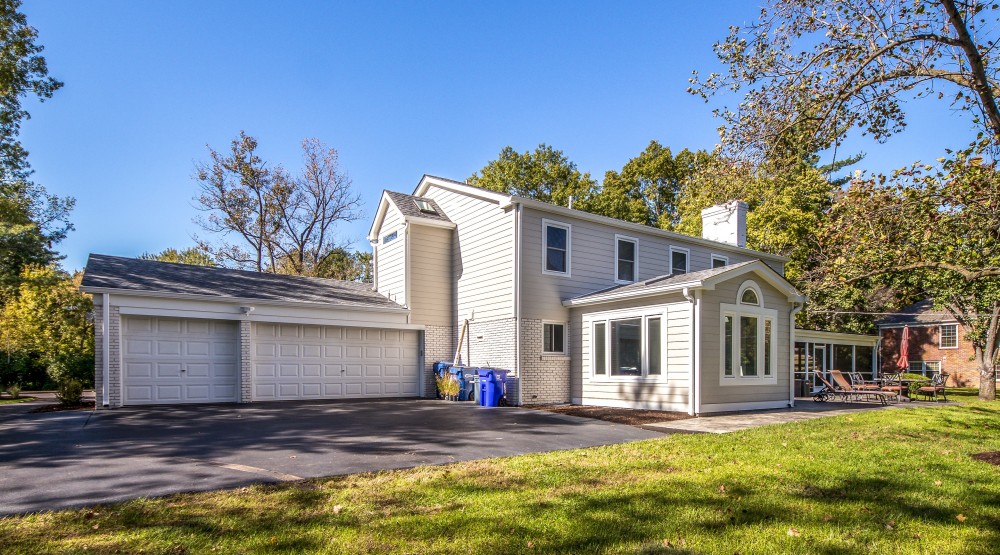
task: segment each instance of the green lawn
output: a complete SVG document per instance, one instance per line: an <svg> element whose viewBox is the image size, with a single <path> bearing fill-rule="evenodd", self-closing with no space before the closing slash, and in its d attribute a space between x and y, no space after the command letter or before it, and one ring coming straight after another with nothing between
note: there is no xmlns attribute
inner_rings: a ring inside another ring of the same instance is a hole
<svg viewBox="0 0 1000 555"><path fill-rule="evenodd" d="M546 553L996 553L1000 544L1000 467L970 459L972 453L1000 450L1000 403L969 401L960 406L877 411L719 435L678 435L623 445L327 479L139 501L110 506L0 520L0 538L5 552L170 553Z"/></svg>
<svg viewBox="0 0 1000 555"><path fill-rule="evenodd" d="M0 398L0 405L14 404L32 401L36 398L33 397L23 396L17 399L14 399L7 397Z"/></svg>

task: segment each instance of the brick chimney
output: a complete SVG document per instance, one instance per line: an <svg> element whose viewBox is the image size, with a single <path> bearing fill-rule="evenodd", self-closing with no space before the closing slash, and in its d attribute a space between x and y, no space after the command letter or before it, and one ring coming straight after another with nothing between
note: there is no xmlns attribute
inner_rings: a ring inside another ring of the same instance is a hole
<svg viewBox="0 0 1000 555"><path fill-rule="evenodd" d="M717 241L734 245L745 249L746 243L746 217L748 206L744 201L731 201L724 204L711 206L702 210L702 238Z"/></svg>

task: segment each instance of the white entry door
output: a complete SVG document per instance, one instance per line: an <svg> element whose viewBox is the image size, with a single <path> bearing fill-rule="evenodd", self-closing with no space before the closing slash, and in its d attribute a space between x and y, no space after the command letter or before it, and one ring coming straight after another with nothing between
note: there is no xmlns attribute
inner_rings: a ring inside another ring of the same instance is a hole
<svg viewBox="0 0 1000 555"><path fill-rule="evenodd" d="M129 316L122 318L122 355L123 405L227 402L236 402L238 398L238 323L229 321Z"/></svg>
<svg viewBox="0 0 1000 555"><path fill-rule="evenodd" d="M419 337L416 331L406 330L284 324L254 323L253 328L253 400L320 399L382 397L413 397L419 395Z"/></svg>

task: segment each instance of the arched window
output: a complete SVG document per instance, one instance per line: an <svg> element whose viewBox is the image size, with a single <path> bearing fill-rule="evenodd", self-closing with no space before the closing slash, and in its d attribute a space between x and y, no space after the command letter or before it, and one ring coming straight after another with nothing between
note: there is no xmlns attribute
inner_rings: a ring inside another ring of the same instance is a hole
<svg viewBox="0 0 1000 555"><path fill-rule="evenodd" d="M757 306L761 306L761 295L759 287L756 283L750 280L746 280L741 286L737 297L739 304L743 304Z"/></svg>
<svg viewBox="0 0 1000 555"><path fill-rule="evenodd" d="M721 385L748 384L777 384L777 354L775 337L777 318L777 311L763 307L763 295L759 285L752 280L745 280L736 294L736 304L720 304L721 319L720 334L722 341L720 357L721 367Z"/></svg>

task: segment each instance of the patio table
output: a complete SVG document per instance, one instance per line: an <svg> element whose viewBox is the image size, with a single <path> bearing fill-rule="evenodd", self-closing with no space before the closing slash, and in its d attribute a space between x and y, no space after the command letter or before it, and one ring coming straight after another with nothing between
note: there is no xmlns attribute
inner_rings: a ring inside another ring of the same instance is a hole
<svg viewBox="0 0 1000 555"><path fill-rule="evenodd" d="M879 382L884 386L890 383L894 384L898 383L901 387L900 392L900 397L902 401L912 401L909 395L909 384L927 381L929 380L925 379L903 378L890 379L885 378L879 378Z"/></svg>

